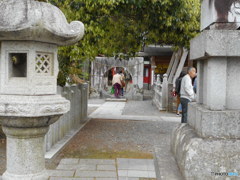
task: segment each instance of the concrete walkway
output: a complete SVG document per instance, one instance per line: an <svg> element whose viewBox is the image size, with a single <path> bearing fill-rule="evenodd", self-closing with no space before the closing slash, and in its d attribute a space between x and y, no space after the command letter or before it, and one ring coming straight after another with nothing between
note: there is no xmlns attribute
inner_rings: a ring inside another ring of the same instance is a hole
<svg viewBox="0 0 240 180"><path fill-rule="evenodd" d="M162 113L162 115L155 115L157 114L152 115L151 112L148 114L143 115L139 115L137 112L134 114L124 114L126 104L128 103L124 102L106 102L101 105L97 104L96 103L95 105L93 100L91 104L88 104L93 107L99 107L94 112L89 115L89 118L102 119L119 119L123 120L124 119L128 120L132 120L155 121L161 121L176 122L180 122L182 118L174 116L173 114L170 116L165 113ZM132 104L131 103L131 107L126 107L129 109L136 109L135 105L137 105L138 102L137 101ZM149 106L144 108L148 108L149 110Z"/></svg>
<svg viewBox="0 0 240 180"><path fill-rule="evenodd" d="M155 179L156 177L153 160L147 159L125 159L119 158L117 159L62 159L56 170L48 171L50 175L50 180L139 180L140 178Z"/></svg>

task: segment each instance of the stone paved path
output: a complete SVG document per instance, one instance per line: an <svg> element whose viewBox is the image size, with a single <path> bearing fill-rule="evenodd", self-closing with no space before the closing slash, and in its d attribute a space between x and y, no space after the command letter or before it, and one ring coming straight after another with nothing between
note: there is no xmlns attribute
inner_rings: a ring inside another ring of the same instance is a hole
<svg viewBox="0 0 240 180"><path fill-rule="evenodd" d="M152 159L132 159L119 158L115 159L62 159L58 166L56 170L48 170L50 176L50 180L144 180L155 180L156 176L154 167L154 163Z"/></svg>

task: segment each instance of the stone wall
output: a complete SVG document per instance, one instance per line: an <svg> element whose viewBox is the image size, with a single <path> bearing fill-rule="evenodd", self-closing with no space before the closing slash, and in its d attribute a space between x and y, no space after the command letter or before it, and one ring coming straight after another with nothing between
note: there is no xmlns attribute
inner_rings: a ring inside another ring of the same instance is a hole
<svg viewBox="0 0 240 180"><path fill-rule="evenodd" d="M70 86L62 87L58 87L58 94L60 94L64 97L70 101L70 111L62 116L61 116L59 120L50 126L49 130L45 137L45 144L46 152L48 152L52 147L66 136L71 131L78 129L81 125L87 121L87 115L88 93L88 84L86 83L87 84L82 84Z"/></svg>

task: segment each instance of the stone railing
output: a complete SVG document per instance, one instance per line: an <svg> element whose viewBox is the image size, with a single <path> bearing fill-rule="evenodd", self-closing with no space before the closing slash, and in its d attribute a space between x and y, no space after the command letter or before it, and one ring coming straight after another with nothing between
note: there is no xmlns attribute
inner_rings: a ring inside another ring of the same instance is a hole
<svg viewBox="0 0 240 180"><path fill-rule="evenodd" d="M163 82L161 82L160 77L160 75L157 75L157 79L155 83L154 81L153 94L153 102L157 107L160 110L167 110L168 100L168 87L167 74L164 74L163 77Z"/></svg>
<svg viewBox="0 0 240 180"><path fill-rule="evenodd" d="M58 87L58 94L60 94L64 97L70 101L70 111L62 116L61 116L59 120L50 126L48 133L45 136L45 146L46 152L50 151L53 147L55 145L64 139L68 139L65 137L72 136L69 134L74 134L74 132L77 132L82 125L87 121L87 115L88 93L88 85L86 82L85 84L81 84L77 85L62 87Z"/></svg>

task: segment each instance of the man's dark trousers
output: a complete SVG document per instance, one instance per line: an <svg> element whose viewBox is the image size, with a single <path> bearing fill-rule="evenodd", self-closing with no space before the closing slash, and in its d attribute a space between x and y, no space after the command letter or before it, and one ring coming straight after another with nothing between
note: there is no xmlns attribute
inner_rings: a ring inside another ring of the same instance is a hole
<svg viewBox="0 0 240 180"><path fill-rule="evenodd" d="M180 100L182 107L182 114L181 123L187 123L187 117L188 107L188 102L189 104L190 100L185 98L180 98Z"/></svg>

